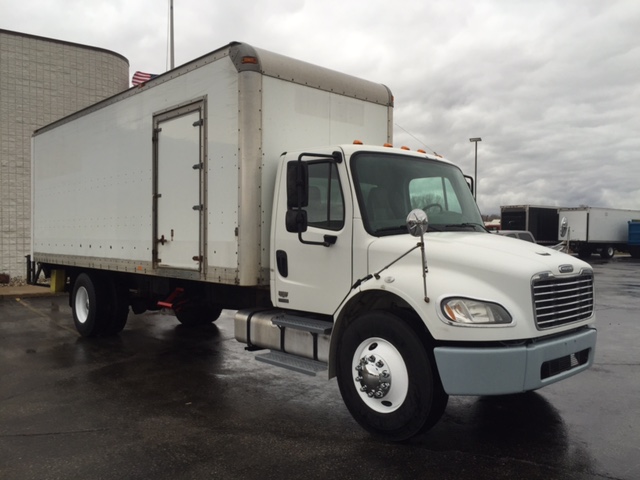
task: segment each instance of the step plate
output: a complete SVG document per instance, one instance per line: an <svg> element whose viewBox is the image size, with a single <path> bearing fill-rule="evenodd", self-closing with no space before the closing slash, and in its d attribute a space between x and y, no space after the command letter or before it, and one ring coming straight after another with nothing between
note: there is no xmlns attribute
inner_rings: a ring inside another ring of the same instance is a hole
<svg viewBox="0 0 640 480"><path fill-rule="evenodd" d="M274 325L292 328L320 334L329 334L334 324L328 322L310 318L288 315L280 315L273 318L272 322Z"/></svg>
<svg viewBox="0 0 640 480"><path fill-rule="evenodd" d="M296 356L276 351L271 351L268 353L256 355L256 360L269 364L281 367L311 376L316 376L317 373L327 370L328 366L326 363Z"/></svg>

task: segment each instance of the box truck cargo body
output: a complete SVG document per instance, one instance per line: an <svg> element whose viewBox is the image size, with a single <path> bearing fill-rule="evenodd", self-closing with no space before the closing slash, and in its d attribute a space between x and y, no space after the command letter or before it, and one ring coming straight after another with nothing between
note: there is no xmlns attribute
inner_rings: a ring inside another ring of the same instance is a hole
<svg viewBox="0 0 640 480"><path fill-rule="evenodd" d="M33 144L34 157L44 159L34 164L35 194L33 249L41 260L54 261L65 257L79 265L94 266L98 261L103 268L250 286L268 284L269 222L277 162L282 149L351 142L355 139L381 145L390 139L392 124L392 96L386 87L331 72L260 51L263 73L259 73L240 44L159 77L140 88L134 88L37 132Z"/></svg>
<svg viewBox="0 0 640 480"><path fill-rule="evenodd" d="M554 245L558 243L557 233L558 233L558 207L550 206L518 205L511 205L509 206L501 206L501 229L506 230L523 230L531 232L537 243L544 245Z"/></svg>
<svg viewBox="0 0 640 480"><path fill-rule="evenodd" d="M575 208L560 208L558 213L561 220L558 233L559 240L568 242L571 249L579 254L583 258L587 258L593 253L598 252L602 258L611 258L617 250L623 252L629 252L636 256L640 253L637 249L629 247L629 223L640 218L640 210L634 210L588 207L577 207ZM562 228L564 223L567 228Z"/></svg>
<svg viewBox="0 0 640 480"><path fill-rule="evenodd" d="M592 271L588 263L541 246L488 234L463 173L455 164L434 155L382 145L391 141L393 101L389 88L243 44L233 43L33 133L33 242L31 276L37 279L43 271L53 287L67 290L76 328L85 337L119 334L132 313L163 308L174 313L182 325L197 326L215 321L222 309L235 309L235 337L262 362L305 373L337 377L343 400L356 420L371 433L391 440L403 440L432 427L442 415L449 395L497 395L533 390L583 372L592 364L596 338Z"/></svg>

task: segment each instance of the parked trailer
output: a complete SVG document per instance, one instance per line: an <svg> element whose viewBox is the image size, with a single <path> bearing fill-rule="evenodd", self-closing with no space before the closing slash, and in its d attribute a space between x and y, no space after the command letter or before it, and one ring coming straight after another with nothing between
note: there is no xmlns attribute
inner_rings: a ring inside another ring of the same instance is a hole
<svg viewBox="0 0 640 480"><path fill-rule="evenodd" d="M589 258L592 253L598 252L602 258L607 259L613 257L615 251L628 252L638 255L637 249L629 247L629 222L640 218L640 210L631 210L588 207L578 207L574 208L560 208L558 213L561 220L558 232L558 240L568 242L570 249L577 253L582 258ZM562 228L565 220L568 227Z"/></svg>
<svg viewBox="0 0 640 480"><path fill-rule="evenodd" d="M501 206L501 229L508 230L513 230L528 231L532 233L537 243L545 245L554 245L558 243L558 209L561 207L553 206L511 205L509 206Z"/></svg>
<svg viewBox="0 0 640 480"><path fill-rule="evenodd" d="M163 308L173 311L185 326L214 322L222 309L235 309L235 337L264 362L304 373L337 377L343 400L356 420L374 435L401 441L432 427L442 415L449 395L499 395L534 390L584 371L592 364L596 339L592 268L581 260L532 244L488 234L461 170L449 161L423 152L377 146L391 141L393 97L386 87L239 43L233 43L33 133L33 258L36 266L51 276L53 286L68 289L76 329L85 337L120 333L132 312Z"/></svg>

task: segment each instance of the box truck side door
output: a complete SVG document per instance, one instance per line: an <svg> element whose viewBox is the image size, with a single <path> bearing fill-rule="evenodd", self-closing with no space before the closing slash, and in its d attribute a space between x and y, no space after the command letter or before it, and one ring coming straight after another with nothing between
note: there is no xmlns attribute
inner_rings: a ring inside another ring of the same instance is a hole
<svg viewBox="0 0 640 480"><path fill-rule="evenodd" d="M203 124L203 103L196 103L157 115L154 119L154 244L154 267L159 268L173 268L196 271L201 271L203 263L202 248L202 221L204 214L203 183L204 179Z"/></svg>
<svg viewBox="0 0 640 480"><path fill-rule="evenodd" d="M309 175L308 204L305 208L308 228L299 236L297 232L286 231L287 196L286 165L282 174L274 218L272 262L275 288L272 289L272 302L279 307L332 315L349 292L352 281L352 216L353 206L343 163L339 163L329 160L311 160L307 162Z"/></svg>

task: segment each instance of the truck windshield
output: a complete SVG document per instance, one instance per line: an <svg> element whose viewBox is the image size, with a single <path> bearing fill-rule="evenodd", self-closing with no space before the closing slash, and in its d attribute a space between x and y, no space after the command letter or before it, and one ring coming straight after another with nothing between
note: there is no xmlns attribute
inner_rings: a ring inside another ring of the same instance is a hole
<svg viewBox="0 0 640 480"><path fill-rule="evenodd" d="M410 211L417 208L423 209L429 216L429 231L485 231L481 217L468 185L459 169L451 164L425 158L373 152L359 152L351 158L351 168L361 212L366 230L372 235L379 236L407 233L406 218Z"/></svg>

